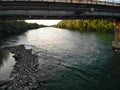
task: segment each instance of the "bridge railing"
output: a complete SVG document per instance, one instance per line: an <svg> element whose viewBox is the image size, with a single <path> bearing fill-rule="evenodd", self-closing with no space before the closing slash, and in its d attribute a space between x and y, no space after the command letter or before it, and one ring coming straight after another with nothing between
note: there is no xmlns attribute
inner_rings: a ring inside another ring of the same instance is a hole
<svg viewBox="0 0 120 90"><path fill-rule="evenodd" d="M110 0L103 0L105 1L101 0L0 0L1 1L36 1L49 2L59 2L72 3L78 3L82 4L80 3L85 4L94 4L103 5L116 6L120 6L120 1Z"/></svg>

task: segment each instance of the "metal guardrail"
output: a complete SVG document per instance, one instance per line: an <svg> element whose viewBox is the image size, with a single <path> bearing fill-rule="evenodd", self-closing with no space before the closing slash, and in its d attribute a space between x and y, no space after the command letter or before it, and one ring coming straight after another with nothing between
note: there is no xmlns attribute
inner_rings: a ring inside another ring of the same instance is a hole
<svg viewBox="0 0 120 90"><path fill-rule="evenodd" d="M120 6L120 1L111 0L107 0L101 1L103 0L99 1L101 0L82 0L84 1L76 0L0 0L1 1L17 1L15 2L20 1L36 1L49 2L59 2L72 3L78 3L82 4L80 3L85 4L93 4L102 5L115 6Z"/></svg>

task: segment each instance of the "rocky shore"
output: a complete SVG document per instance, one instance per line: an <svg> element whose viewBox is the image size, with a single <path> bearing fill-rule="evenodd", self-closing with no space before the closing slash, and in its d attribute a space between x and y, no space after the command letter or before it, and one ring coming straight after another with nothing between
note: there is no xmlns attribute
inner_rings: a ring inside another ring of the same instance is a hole
<svg viewBox="0 0 120 90"><path fill-rule="evenodd" d="M13 57L15 58L16 64L15 64L10 76L10 79L7 81L0 81L0 90L46 90L45 86L45 82L42 82L38 80L37 75L38 77L37 73L39 72L39 69L38 56L33 54L32 51L32 49L27 49L23 46L25 45L21 45L19 46L7 47L3 49L6 49L15 54L14 55Z"/></svg>

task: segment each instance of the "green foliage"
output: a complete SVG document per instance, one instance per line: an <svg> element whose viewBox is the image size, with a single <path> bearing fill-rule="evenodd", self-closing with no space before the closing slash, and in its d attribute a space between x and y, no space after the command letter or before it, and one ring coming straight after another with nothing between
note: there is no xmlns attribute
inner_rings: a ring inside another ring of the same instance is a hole
<svg viewBox="0 0 120 90"><path fill-rule="evenodd" d="M28 23L23 20L8 20L6 21L0 21L0 36L9 36L19 34L26 31L30 29L35 29L41 27L43 27L43 25L39 25L35 23Z"/></svg>
<svg viewBox="0 0 120 90"><path fill-rule="evenodd" d="M89 31L104 32L113 32L114 28L113 23L111 21L103 20L62 20L62 21L58 23L55 27L62 28L64 28L72 30Z"/></svg>

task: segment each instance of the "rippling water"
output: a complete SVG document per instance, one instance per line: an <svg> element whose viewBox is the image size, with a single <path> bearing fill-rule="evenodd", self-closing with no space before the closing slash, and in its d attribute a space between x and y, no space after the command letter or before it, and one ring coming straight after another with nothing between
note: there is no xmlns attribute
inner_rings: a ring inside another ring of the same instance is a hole
<svg viewBox="0 0 120 90"><path fill-rule="evenodd" d="M42 28L34 30L32 30L18 36L11 37L10 39L6 39L5 41L1 41L1 45L2 47L6 46L17 45L25 44L27 49L28 47L32 48L35 54L39 56L40 69L41 68L40 78L46 82L47 86L46 86L48 90L120 90L120 59L120 55L116 53L113 53L111 48L111 43L113 39L113 35L112 34L108 34L89 32L75 32L64 29L53 28L51 27L45 27L47 28Z"/></svg>

